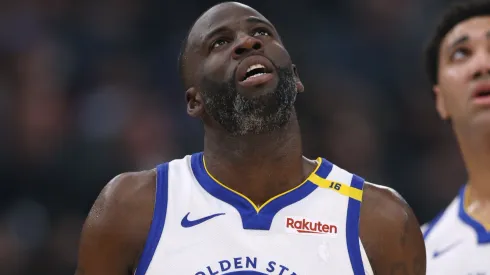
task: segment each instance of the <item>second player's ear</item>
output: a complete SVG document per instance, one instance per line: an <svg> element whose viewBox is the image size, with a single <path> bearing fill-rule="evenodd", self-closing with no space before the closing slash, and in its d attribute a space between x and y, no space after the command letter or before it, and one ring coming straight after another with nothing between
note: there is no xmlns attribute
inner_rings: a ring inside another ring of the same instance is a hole
<svg viewBox="0 0 490 275"><path fill-rule="evenodd" d="M443 120L447 120L449 119L449 115L447 110L446 107L445 100L443 94L442 94L439 86L438 85L434 85L433 87L433 91L435 96L435 99L436 109L439 115Z"/></svg>
<svg viewBox="0 0 490 275"><path fill-rule="evenodd" d="M194 87L190 87L190 88L186 90L185 94L187 105L187 113L192 117L200 117L204 111L204 106L201 93L198 92Z"/></svg>
<svg viewBox="0 0 490 275"><path fill-rule="evenodd" d="M296 85L297 92L300 93L304 92L304 86L301 81L299 75L296 65L293 64L292 67L295 81Z"/></svg>

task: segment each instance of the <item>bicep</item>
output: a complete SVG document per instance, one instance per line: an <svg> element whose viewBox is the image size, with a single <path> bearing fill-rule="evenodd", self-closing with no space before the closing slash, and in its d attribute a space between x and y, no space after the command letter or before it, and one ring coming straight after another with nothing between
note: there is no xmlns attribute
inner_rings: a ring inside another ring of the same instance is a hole
<svg viewBox="0 0 490 275"><path fill-rule="evenodd" d="M406 202L395 191L383 190L371 190L370 194L363 203L361 211L361 239L364 245L373 270L375 275L424 275L426 271L426 261L425 246L420 226L413 212Z"/></svg>
<svg viewBox="0 0 490 275"><path fill-rule="evenodd" d="M79 248L78 264L77 268L76 275L129 275L132 262L132 249L128 244L124 231L124 227L120 227L121 221L118 211L112 203L113 199L108 197L107 190L104 189L99 196L93 206L84 224L82 231Z"/></svg>
<svg viewBox="0 0 490 275"><path fill-rule="evenodd" d="M407 215L406 219L398 229L394 231L393 236L389 239L393 240L387 245L386 268L382 267L381 266L382 272L375 274L378 275L386 274L393 275L426 275L426 255L424 241L417 221L411 210Z"/></svg>

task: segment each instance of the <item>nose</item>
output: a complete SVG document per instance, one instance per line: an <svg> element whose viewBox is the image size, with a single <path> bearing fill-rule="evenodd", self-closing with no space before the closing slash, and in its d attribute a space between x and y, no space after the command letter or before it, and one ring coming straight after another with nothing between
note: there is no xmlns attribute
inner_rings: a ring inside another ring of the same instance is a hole
<svg viewBox="0 0 490 275"><path fill-rule="evenodd" d="M474 71L472 75L472 79L475 80L483 77L487 78L490 77L490 52L486 51L481 53L480 52L479 56L476 56L475 60L475 64Z"/></svg>
<svg viewBox="0 0 490 275"><path fill-rule="evenodd" d="M232 54L234 59L237 59L246 54L252 51L257 51L263 48L263 44L262 41L254 37L248 36L244 37L246 38L241 39L241 41L234 48Z"/></svg>

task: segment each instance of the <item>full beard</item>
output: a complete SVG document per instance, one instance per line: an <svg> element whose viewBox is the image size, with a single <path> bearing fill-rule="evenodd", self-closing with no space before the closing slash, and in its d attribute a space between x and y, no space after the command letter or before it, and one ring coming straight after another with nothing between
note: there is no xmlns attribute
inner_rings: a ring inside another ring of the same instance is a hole
<svg viewBox="0 0 490 275"><path fill-rule="evenodd" d="M237 91L235 77L226 83L218 83L205 78L202 84L202 89L206 112L228 132L234 136L243 136L249 134L262 134L272 132L283 127L288 123L293 112L297 93L295 80L292 71L288 69L276 68L279 80L276 88L273 92L250 98L245 97Z"/></svg>

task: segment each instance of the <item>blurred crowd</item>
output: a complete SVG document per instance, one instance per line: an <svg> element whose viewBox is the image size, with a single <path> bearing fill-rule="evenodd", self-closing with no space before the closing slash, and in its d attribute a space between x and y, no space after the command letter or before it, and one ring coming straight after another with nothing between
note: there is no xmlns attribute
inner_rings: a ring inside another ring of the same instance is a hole
<svg viewBox="0 0 490 275"><path fill-rule="evenodd" d="M177 57L181 43L194 20L203 11L219 1L192 0L17 0L0 2L0 274L17 275L40 274L61 275L74 273L80 230L84 219L101 189L113 177L122 172L152 168L157 164L202 150L202 127L200 122L186 116L184 94L177 72ZM298 68L307 91L298 97L297 108L304 136L305 155L312 158L321 156L372 182L393 187L402 194L414 210L421 223L427 222L451 200L465 180L465 171L449 125L439 120L434 108L430 87L425 78L422 55L423 46L440 12L450 2L442 0L310 0L296 1L268 0L264 1L243 1L260 11L275 24Z"/></svg>

